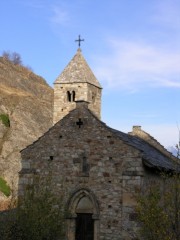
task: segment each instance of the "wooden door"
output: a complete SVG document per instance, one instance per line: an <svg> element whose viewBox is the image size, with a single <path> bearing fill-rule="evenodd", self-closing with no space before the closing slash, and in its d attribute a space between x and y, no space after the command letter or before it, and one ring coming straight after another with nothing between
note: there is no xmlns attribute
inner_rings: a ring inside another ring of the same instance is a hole
<svg viewBox="0 0 180 240"><path fill-rule="evenodd" d="M94 240L94 220L92 218L92 214L79 213L78 215L77 213L76 223L76 227L75 240Z"/></svg>

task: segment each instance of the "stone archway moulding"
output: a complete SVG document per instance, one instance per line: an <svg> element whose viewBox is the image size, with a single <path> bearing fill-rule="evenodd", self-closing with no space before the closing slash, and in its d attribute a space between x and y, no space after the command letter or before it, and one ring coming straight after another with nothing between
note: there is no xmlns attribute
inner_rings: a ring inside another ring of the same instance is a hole
<svg viewBox="0 0 180 240"><path fill-rule="evenodd" d="M76 212L76 208L79 202L83 197L87 197L92 203L93 207L92 212L92 217L94 220L94 240L98 240L99 232L99 205L95 195L92 191L86 188L80 188L82 189L77 189L77 190L73 192L67 203L67 210L69 214L67 228L67 234L68 240L75 240L75 224L77 215Z"/></svg>

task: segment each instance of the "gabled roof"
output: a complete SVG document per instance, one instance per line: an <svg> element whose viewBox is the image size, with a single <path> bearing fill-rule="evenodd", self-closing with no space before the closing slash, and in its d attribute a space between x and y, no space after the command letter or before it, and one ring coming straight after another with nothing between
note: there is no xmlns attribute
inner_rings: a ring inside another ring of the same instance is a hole
<svg viewBox="0 0 180 240"><path fill-rule="evenodd" d="M155 169L161 171L173 172L177 172L180 173L180 164L178 164L178 160L177 158L172 156L172 158L167 156L162 152L155 147L151 145L151 144L137 136L130 135L114 129L109 127L103 122L100 120L86 107L87 111L99 122L107 129L125 143L133 147L138 150L142 153L142 160L145 165L149 168ZM71 112L77 111L77 107L76 109L74 109L67 115L53 126L42 136L36 141L22 150L20 151L22 152L32 146L40 139L55 127L59 122L68 117Z"/></svg>
<svg viewBox="0 0 180 240"><path fill-rule="evenodd" d="M147 142L139 137L130 135L111 128L109 128L111 132L115 133L118 137L126 143L134 147L142 152L143 163L147 166L147 167L156 169L162 171L175 171L180 172L180 165L176 162L178 161L174 161L175 159L178 160L178 159L172 156L172 158L170 158L164 155L163 153Z"/></svg>
<svg viewBox="0 0 180 240"><path fill-rule="evenodd" d="M102 88L100 84L94 75L92 71L88 65L86 61L81 52L81 51L80 47L77 51L77 52L75 55L63 71L58 77L54 83L56 84L63 83L88 83L93 85L99 88Z"/></svg>
<svg viewBox="0 0 180 240"><path fill-rule="evenodd" d="M141 138L137 136L135 136L125 133L122 132L109 127L105 123L100 120L88 109L89 112L99 121L109 130L125 143L133 147L142 152L142 160L145 165L149 168L156 169L160 171L175 172L180 172L180 164L178 163L178 159L172 155L172 157L169 157L146 141ZM169 151L166 152L170 155Z"/></svg>

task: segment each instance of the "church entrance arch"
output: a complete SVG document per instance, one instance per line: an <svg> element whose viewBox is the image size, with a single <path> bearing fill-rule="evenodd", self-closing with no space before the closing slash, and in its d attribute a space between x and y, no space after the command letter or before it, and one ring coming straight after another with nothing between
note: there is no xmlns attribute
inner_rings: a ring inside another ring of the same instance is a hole
<svg viewBox="0 0 180 240"><path fill-rule="evenodd" d="M77 191L76 191L71 197L68 203L68 211L70 215L68 219L68 227L67 232L68 240L96 240L98 239L99 229L99 209L97 201L93 193L88 189L81 189Z"/></svg>

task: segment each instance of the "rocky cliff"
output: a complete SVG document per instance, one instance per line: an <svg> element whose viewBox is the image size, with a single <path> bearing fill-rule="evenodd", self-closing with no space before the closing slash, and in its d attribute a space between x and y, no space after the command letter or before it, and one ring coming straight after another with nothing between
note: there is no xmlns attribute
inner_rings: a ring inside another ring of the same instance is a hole
<svg viewBox="0 0 180 240"><path fill-rule="evenodd" d="M53 90L42 77L36 75L31 71L24 67L19 65L15 65L11 62L1 57L0 58L0 116L4 115L9 118L9 125L3 123L2 119L0 117L0 177L3 177L7 181L9 185L16 189L17 187L18 173L21 167L21 160L20 151L35 140L52 126Z"/></svg>

